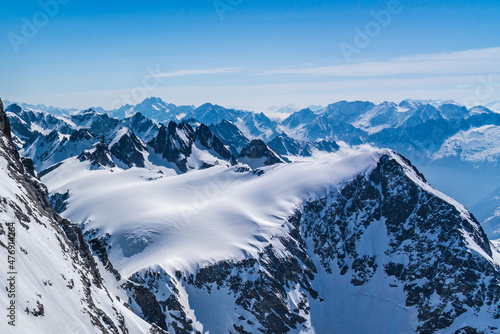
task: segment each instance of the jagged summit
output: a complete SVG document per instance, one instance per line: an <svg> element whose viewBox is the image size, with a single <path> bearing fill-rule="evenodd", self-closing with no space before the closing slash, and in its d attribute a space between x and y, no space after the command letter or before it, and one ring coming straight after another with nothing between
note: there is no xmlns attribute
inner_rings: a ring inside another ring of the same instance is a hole
<svg viewBox="0 0 500 334"><path fill-rule="evenodd" d="M172 121L166 126L162 125L157 136L148 144L154 151L157 154L167 161L174 164L182 172L186 172L191 169L202 169L225 163L225 162L234 163L234 159L229 151L207 126L201 125L195 129L189 124L183 122L177 123Z"/></svg>

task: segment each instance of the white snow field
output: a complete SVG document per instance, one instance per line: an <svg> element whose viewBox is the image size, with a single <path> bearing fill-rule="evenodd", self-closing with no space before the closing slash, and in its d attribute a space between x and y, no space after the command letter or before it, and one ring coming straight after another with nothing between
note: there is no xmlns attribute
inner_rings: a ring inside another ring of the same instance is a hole
<svg viewBox="0 0 500 334"><path fill-rule="evenodd" d="M248 172L238 172L242 165L230 167L218 166L203 170L194 170L181 175L153 170L134 168L127 170L114 169L91 171L88 163L82 163L75 158L66 160L63 165L44 177L43 181L49 188L52 194L70 192L67 210L61 215L83 225L85 231L99 229L98 235L110 234L110 261L125 277L152 265L160 265L170 274L174 269L191 271L202 265L228 259L241 260L248 254L254 255L269 243L272 236L285 233L282 225L298 206L307 200L325 196L339 185L373 169L381 156L390 152L364 147L357 150L345 150L290 164L280 164L262 168L263 174Z"/></svg>

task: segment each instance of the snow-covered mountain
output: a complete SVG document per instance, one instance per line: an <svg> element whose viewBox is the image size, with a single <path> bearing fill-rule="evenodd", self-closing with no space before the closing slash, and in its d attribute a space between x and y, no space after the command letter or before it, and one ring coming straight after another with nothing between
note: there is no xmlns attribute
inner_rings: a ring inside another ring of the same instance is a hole
<svg viewBox="0 0 500 334"><path fill-rule="evenodd" d="M182 172L185 172L191 169L202 169L221 164L234 163L234 158L229 151L207 126L202 124L194 128L190 124L182 123L178 124L172 121L168 126L161 126L157 137L152 140L149 145L157 155L169 162L175 164L176 168Z"/></svg>
<svg viewBox="0 0 500 334"><path fill-rule="evenodd" d="M485 107L466 108L452 101L434 101L406 100L397 104L388 102L378 104L360 101L351 102L341 101L320 109L315 108L299 110L282 121L272 121L264 115L207 104L197 107L180 107L166 103L158 98L151 98L129 108L123 119L108 117L114 113L95 108L63 116L54 116L39 110L35 111L14 105L10 106L8 114L12 118L15 145L26 150L36 139L40 142L54 130L67 137L77 130L86 129L97 138L104 136L103 143L110 145L110 134L120 128L127 128L147 146L158 134L161 125L167 126L170 121L193 124L197 122L209 125L210 129L222 142L234 157L238 157L242 149L248 145L252 139L263 139L275 152L293 161L298 156L307 156L317 148L321 151L331 151L336 148L329 143L347 143L353 145L368 143L381 147L388 147L409 157L419 169L423 170L432 184L437 188L445 191L476 211L478 199L495 190L500 170L496 169L498 157L494 152L496 147L495 129L500 126L500 115ZM50 156L47 145L37 154L33 155L33 147L28 155L35 158L37 167L41 162L35 156ZM458 186L454 179L468 180L468 186ZM167 165L169 163L161 160L151 164ZM49 165L55 161L48 159L44 166ZM66 157L72 156L76 152L67 152ZM136 157L144 154L136 151ZM93 145L85 149L91 150Z"/></svg>
<svg viewBox="0 0 500 334"><path fill-rule="evenodd" d="M448 157L460 157L460 160L471 162L490 162L494 163L500 160L500 126L492 125L487 125L477 128L472 128L466 131L461 131L447 139L438 152L434 154L433 159L440 159Z"/></svg>
<svg viewBox="0 0 500 334"><path fill-rule="evenodd" d="M238 156L243 148L247 146L251 142L248 138L244 136L240 129L232 122L227 120L223 120L219 123L210 125L210 128L216 136L218 136L224 144L228 146L233 156Z"/></svg>
<svg viewBox="0 0 500 334"><path fill-rule="evenodd" d="M301 141L294 139L290 137L284 133L283 133L268 143L269 147L282 156L295 157L305 157L312 156L314 152L322 151L327 152L333 152L340 148L337 143L323 140L316 142Z"/></svg>
<svg viewBox="0 0 500 334"><path fill-rule="evenodd" d="M62 108L50 106L46 106L45 104L41 104L35 105L19 102L13 102L7 100L3 101L5 107L10 105L15 104L19 105L23 110L30 111L36 113L44 112L56 116L61 116L65 117L70 116L78 112L79 110L75 108Z"/></svg>
<svg viewBox="0 0 500 334"><path fill-rule="evenodd" d="M248 111L224 108L224 107L207 103L198 107L190 106L177 106L173 104L165 102L159 98L148 98L136 106L127 105L115 110L106 111L107 114L115 118L122 119L131 117L138 113L147 118L166 125L172 121L176 122L187 121L194 119L208 126L218 124L223 121L229 121L235 123L246 136L251 139L262 139L266 141L278 135L276 128L277 124L262 113L255 113Z"/></svg>
<svg viewBox="0 0 500 334"><path fill-rule="evenodd" d="M173 104L165 102L159 98L147 98L142 102L134 106L130 105L126 105L115 110L107 111L110 116L120 119L128 118L133 116L137 113L140 113L146 117L163 123L167 123L171 121L180 121L188 114L192 112L195 108L194 106L177 106Z"/></svg>
<svg viewBox="0 0 500 334"><path fill-rule="evenodd" d="M92 254L90 246L84 239L80 228L69 221L61 218L54 212L49 203L47 189L34 174L33 167L29 160L20 157L11 139L11 129L0 99L0 259L3 263L0 284L0 302L4 311L0 324L1 332L17 334L32 333L159 333L163 332L155 325L149 324L131 311L124 303L126 295L118 286L117 279L104 269Z"/></svg>

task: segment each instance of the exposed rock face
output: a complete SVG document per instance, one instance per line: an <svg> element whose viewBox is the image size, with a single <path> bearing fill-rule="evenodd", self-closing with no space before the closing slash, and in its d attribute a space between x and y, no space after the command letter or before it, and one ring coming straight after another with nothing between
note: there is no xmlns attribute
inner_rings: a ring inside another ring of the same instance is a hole
<svg viewBox="0 0 500 334"><path fill-rule="evenodd" d="M202 124L196 128L195 138L201 143L201 145L212 150L219 156L223 159L229 161L235 162L233 157L231 154L218 137L214 135L212 131L210 130L208 126Z"/></svg>
<svg viewBox="0 0 500 334"><path fill-rule="evenodd" d="M110 150L111 154L123 163L128 167L145 167L145 160L144 156L142 152L146 152L147 148L134 133L128 131L123 135L122 135L118 141L112 145Z"/></svg>
<svg viewBox="0 0 500 334"><path fill-rule="evenodd" d="M111 168L116 166L112 159L112 157L108 147L106 143L100 142L94 146L94 148L88 151L85 151L78 157L80 161L91 161L93 166L97 168L101 166L102 167L111 167Z"/></svg>
<svg viewBox="0 0 500 334"><path fill-rule="evenodd" d="M243 134L233 122L227 120L223 120L223 121L216 125L211 125L210 128L222 141L225 145L229 146L232 155L236 158L240 154L242 149L250 144L250 140L243 135Z"/></svg>
<svg viewBox="0 0 500 334"><path fill-rule="evenodd" d="M152 147L156 153L161 154L162 157L168 161L173 163L178 167L180 171L185 172L188 170L187 161L187 157L192 153L192 145L194 138L194 131L190 125L182 123L178 125L174 122L170 122L168 126L169 127L161 126L158 135L148 145ZM180 136L182 132L183 136Z"/></svg>
<svg viewBox="0 0 500 334"><path fill-rule="evenodd" d="M249 145L242 150L239 157L238 156L238 161L250 165L252 168L256 168L264 166L268 166L280 163L284 163L285 161L265 144L263 141L258 139L259 140L252 140Z"/></svg>
<svg viewBox="0 0 500 334"><path fill-rule="evenodd" d="M319 255L322 265L330 272L339 270L352 277L351 284L365 285L376 277L387 275L396 278L395 286L403 287L407 307L415 307L418 311L418 333L432 333L451 326L458 317L467 312L476 314L485 304L491 319L499 319L500 286L496 284L484 284L499 279L499 266L487 260L491 252L489 241L480 226L468 212L462 212L456 207L420 187L405 175L412 165L401 166L395 159L383 157L378 166L367 178L359 177L333 197L320 201L312 202L305 206L305 236L314 239L314 252ZM368 237L367 230L381 223L385 225L387 236L387 245L383 254L359 251L362 242ZM479 248L487 257L483 257L473 253L467 246L472 244ZM424 181L416 171L411 171L414 177ZM340 248L333 245L345 245ZM331 264L336 263L336 270Z"/></svg>
<svg viewBox="0 0 500 334"><path fill-rule="evenodd" d="M41 172L55 164L72 157L80 155L84 150L89 149L100 140L86 129L80 129L72 131L70 134L61 134L56 128L46 135L38 135L31 144L21 151L21 154L29 157L34 161L34 165L37 170Z"/></svg>
<svg viewBox="0 0 500 334"><path fill-rule="evenodd" d="M159 126L152 121L152 120L145 117L139 112L134 115L130 117L123 120L123 124L135 133L139 138L145 142L148 142L158 134Z"/></svg>
<svg viewBox="0 0 500 334"><path fill-rule="evenodd" d="M50 114L44 113L38 113L27 110L23 110L18 104L11 104L5 110L8 115L11 125L12 132L15 136L14 140L16 145L19 149L28 146L41 136L40 130L51 131L56 130L61 134L71 134L75 129L66 122L65 121Z"/></svg>
<svg viewBox="0 0 500 334"><path fill-rule="evenodd" d="M97 134L102 134L109 133L115 129L120 123L120 121L116 119L112 118L106 114L102 114L98 113L93 109L89 109L78 114L71 116L71 121L75 123L78 126L83 127L87 129L91 132Z"/></svg>
<svg viewBox="0 0 500 334"><path fill-rule="evenodd" d="M0 129L9 140L12 140L12 136L11 131L10 122L5 112L3 103L1 99L0 100Z"/></svg>
<svg viewBox="0 0 500 334"><path fill-rule="evenodd" d="M323 140L316 142L301 141L294 139L290 137L284 133L283 133L268 143L268 145L271 149L277 153L282 156L311 156L315 150L320 151L329 152L333 152L339 149L339 145L336 143Z"/></svg>

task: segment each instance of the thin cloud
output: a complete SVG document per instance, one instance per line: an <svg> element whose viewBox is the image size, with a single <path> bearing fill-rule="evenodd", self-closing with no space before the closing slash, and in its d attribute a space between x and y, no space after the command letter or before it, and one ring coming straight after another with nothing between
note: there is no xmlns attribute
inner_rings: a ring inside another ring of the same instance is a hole
<svg viewBox="0 0 500 334"><path fill-rule="evenodd" d="M197 75L216 74L233 73L237 73L241 72L241 68L214 68L216 69L196 70L179 70L170 72L160 73L153 76L153 77L160 78L177 77Z"/></svg>
<svg viewBox="0 0 500 334"><path fill-rule="evenodd" d="M418 55L407 57L401 57L386 61L318 67L308 67L279 69L262 71L256 74L265 76L278 75L326 76L341 77L364 77L400 75L454 75L473 74L496 73L500 73L500 47L494 48L445 53Z"/></svg>

